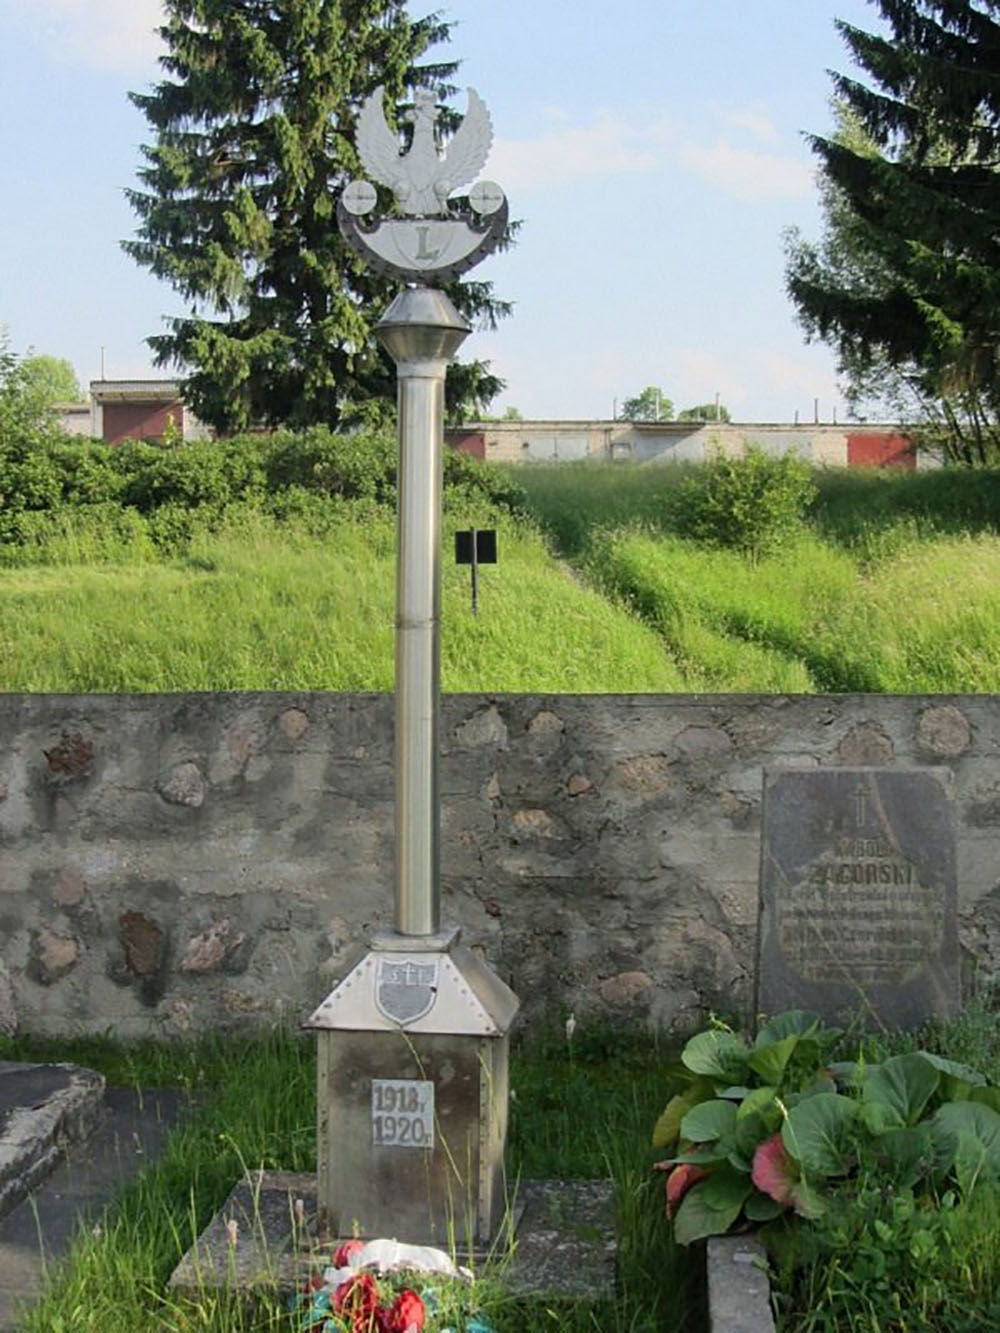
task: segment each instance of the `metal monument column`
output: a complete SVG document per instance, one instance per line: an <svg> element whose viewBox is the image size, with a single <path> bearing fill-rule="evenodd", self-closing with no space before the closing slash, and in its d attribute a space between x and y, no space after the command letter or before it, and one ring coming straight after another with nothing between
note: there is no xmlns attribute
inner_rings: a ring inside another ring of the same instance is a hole
<svg viewBox="0 0 1000 1333"><path fill-rule="evenodd" d="M357 150L368 176L393 192L400 214L379 216L377 191L368 179L350 183L338 202L338 222L345 238L371 266L406 283L376 327L377 336L397 365L399 449L396 650L395 921L308 1020L318 1032L318 1198L321 1226L335 1235L391 1236L408 1241L483 1245L493 1238L506 1206L502 1172L508 1097L508 1033L519 1003L509 988L440 921L439 779L441 498L445 372L470 328L444 293L430 284L460 275L495 248L507 227L507 202L499 187L484 181L470 189L467 206L448 202L455 190L475 180L488 154L492 133L487 108L470 88L467 114L443 152L437 140L435 93L422 89L415 94L412 141L406 153L385 120L381 87L364 104L358 118Z"/></svg>

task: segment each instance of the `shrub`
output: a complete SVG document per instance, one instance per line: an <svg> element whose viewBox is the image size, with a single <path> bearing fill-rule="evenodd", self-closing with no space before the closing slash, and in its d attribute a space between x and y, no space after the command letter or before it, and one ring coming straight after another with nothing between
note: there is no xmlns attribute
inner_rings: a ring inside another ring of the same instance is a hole
<svg viewBox="0 0 1000 1333"><path fill-rule="evenodd" d="M772 455L755 445L748 445L744 458L717 456L705 462L699 472L683 484L672 499L675 525L692 537L714 545L736 548L754 561L780 547L799 527L816 490L810 466L794 454Z"/></svg>

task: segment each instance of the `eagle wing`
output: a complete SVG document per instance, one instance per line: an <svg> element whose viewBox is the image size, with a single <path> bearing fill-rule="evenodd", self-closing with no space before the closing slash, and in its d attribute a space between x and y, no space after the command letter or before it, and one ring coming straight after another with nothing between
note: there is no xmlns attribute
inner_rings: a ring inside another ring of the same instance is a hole
<svg viewBox="0 0 1000 1333"><path fill-rule="evenodd" d="M468 111L447 146L446 156L440 176L447 179L452 189L473 182L479 174L487 159L493 138L493 128L487 107L474 89L468 88Z"/></svg>
<svg viewBox="0 0 1000 1333"><path fill-rule="evenodd" d="M391 131L385 117L383 104L384 86L379 86L363 103L358 116L356 142L357 150L365 171L370 178L386 186L394 187L400 178L400 144L398 136Z"/></svg>

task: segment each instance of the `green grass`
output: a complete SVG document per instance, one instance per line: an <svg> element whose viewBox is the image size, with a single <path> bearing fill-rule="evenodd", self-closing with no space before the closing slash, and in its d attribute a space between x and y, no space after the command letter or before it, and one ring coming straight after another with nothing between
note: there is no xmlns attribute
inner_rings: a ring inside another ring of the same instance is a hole
<svg viewBox="0 0 1000 1333"><path fill-rule="evenodd" d="M195 1099L187 1119L169 1137L164 1155L143 1169L102 1218L98 1232L82 1231L66 1261L51 1271L42 1301L25 1316L23 1333L263 1333L264 1329L292 1333L288 1314L264 1299L249 1313L232 1299L207 1293L196 1303L183 1306L165 1293L165 1281L185 1250L248 1168L315 1170L315 1040L278 1030L252 1038L209 1037L185 1046L122 1043L107 1037L68 1041L0 1039L0 1058L72 1060L103 1071L110 1080L145 1086L171 1084L190 1090ZM697 1301L697 1281L683 1254L671 1244L664 1215L661 1180L650 1172L649 1127L661 1106L669 1053L646 1034L630 1038L581 1027L570 1049L561 1034L541 1034L514 1048L508 1172L516 1177L614 1178L621 1286L613 1307L595 1310L512 1301L488 1281L482 1287L482 1309L500 1333L585 1332L657 1333L685 1328L688 1307Z"/></svg>
<svg viewBox="0 0 1000 1333"><path fill-rule="evenodd" d="M366 510L362 522L343 517L322 537L293 522L283 524L247 508L219 532L195 534L181 557L156 561L142 537L119 544L80 542L66 520L44 553L47 564L7 569L0 579L0 687L6 691L109 692L282 689L389 691L393 686L395 532L392 515ZM655 633L577 579L554 559L535 530L496 515L502 564L482 570L479 616L471 615L467 571L450 563L452 521L445 534L442 676L444 690L665 691L683 688L683 680Z"/></svg>
<svg viewBox="0 0 1000 1333"><path fill-rule="evenodd" d="M1000 472L883 473L819 470L812 513L795 542L759 562L681 536L677 487L692 476L693 465L598 466L587 464L517 469L533 520L517 519L461 488L448 490L443 539L442 686L449 692L987 692L1000 687ZM393 687L395 532L392 512L373 503L291 493L273 503L286 517L273 517L251 504L232 505L224 517L168 507L146 518L111 504L41 516L26 545L0 547L0 688L12 692L106 692L256 690L390 691ZM469 571L452 563L453 531L472 522L498 528L500 564L481 569L479 616L470 610Z"/></svg>
<svg viewBox="0 0 1000 1333"><path fill-rule="evenodd" d="M1000 1324L1000 1195L994 1182L983 1183L969 1197L937 1199L934 1207L914 1205L912 1192L895 1190L882 1171L868 1178L863 1173L843 1185L842 1198L815 1227L799 1227L779 1249L772 1271L778 1333L966 1333L992 1333ZM993 1086L1000 1086L1000 1035L994 994L980 997L955 1019L931 1021L918 1031L872 1034L863 1039L867 1056L875 1061L914 1050L930 1050L978 1070ZM857 1049L857 1044L845 1043L844 1055Z"/></svg>
<svg viewBox="0 0 1000 1333"><path fill-rule="evenodd" d="M755 564L734 551L700 545L677 534L676 489L691 473L687 467L617 467L526 468L522 479L529 507L560 549L594 585L621 600L658 633L691 689L759 692L989 692L1000 684L1000 473L913 473L817 471L818 499L797 541Z"/></svg>

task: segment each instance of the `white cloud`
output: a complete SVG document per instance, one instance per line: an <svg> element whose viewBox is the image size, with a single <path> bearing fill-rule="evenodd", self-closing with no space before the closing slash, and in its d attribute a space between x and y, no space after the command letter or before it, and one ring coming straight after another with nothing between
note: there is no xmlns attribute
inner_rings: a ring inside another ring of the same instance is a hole
<svg viewBox="0 0 1000 1333"><path fill-rule="evenodd" d="M725 193L745 202L758 202L809 196L813 188L812 169L805 163L792 156L734 147L725 137L719 137L711 147L688 142L679 147L677 158L679 163Z"/></svg>
<svg viewBox="0 0 1000 1333"><path fill-rule="evenodd" d="M577 180L656 170L665 173L681 168L691 171L722 192L745 202L763 202L807 196L813 189L812 169L798 157L778 151L738 146L725 131L711 145L699 144L665 113L631 117L606 109L598 112L589 125L572 124L564 110L549 107L546 112L547 125L536 137L495 141L487 171L507 189L553 188ZM759 141L774 143L779 136L763 105L755 103L743 107L714 110L715 120Z"/></svg>
<svg viewBox="0 0 1000 1333"><path fill-rule="evenodd" d="M134 73L152 65L162 47L156 28L164 20L160 0L30 0L15 14L18 23L62 62L92 68L100 71Z"/></svg>
<svg viewBox="0 0 1000 1333"><path fill-rule="evenodd" d="M778 138L778 131L765 105L758 101L740 107L719 109L717 113L722 123L736 129L745 131L761 142L775 143Z"/></svg>
<svg viewBox="0 0 1000 1333"><path fill-rule="evenodd" d="M565 183L575 180L651 169L657 165L657 156L649 128L632 126L625 119L608 111L599 111L589 126L568 125L566 113L553 108L548 115L552 126L535 138L495 140L487 169L508 190Z"/></svg>

